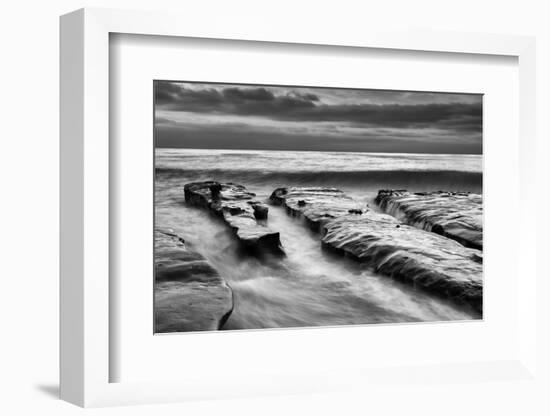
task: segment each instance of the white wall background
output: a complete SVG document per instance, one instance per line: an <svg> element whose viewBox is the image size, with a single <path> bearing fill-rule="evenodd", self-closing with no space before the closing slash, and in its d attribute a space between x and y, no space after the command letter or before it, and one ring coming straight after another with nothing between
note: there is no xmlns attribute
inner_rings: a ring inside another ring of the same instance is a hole
<svg viewBox="0 0 550 416"><path fill-rule="evenodd" d="M375 21L403 27L430 27L434 29L532 35L538 36L538 85L539 179L540 199L537 208L539 217L540 265L546 262L542 243L549 230L546 212L549 205L548 164L550 131L546 118L550 113L550 32L545 1L468 0L454 1L404 0L318 1L248 1L90 0L86 2L63 0L40 1L20 0L3 3L0 12L0 115L2 122L0 160L1 177L0 228L0 315L1 319L0 364L0 413L8 415L27 414L76 414L83 410L57 400L58 336L58 140L58 16L81 7L104 7L176 10L187 13L189 19L204 19L205 23L218 19L250 18L258 22L272 20L280 22L282 30L289 25L319 24L334 32L344 25L368 25ZM549 414L548 391L550 391L548 357L550 346L548 331L550 284L544 280L538 288L541 319L539 323L541 344L540 365L545 383L462 385L439 385L384 389L361 397L340 393L331 395L269 398L93 410L100 414L186 414L201 415L234 414L244 415L315 414L395 414L450 415L479 414L528 415Z"/></svg>

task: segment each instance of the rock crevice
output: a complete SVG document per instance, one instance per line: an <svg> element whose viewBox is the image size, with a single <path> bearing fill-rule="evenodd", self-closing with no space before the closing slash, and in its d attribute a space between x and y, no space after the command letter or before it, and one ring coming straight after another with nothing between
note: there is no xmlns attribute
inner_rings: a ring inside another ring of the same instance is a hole
<svg viewBox="0 0 550 416"><path fill-rule="evenodd" d="M323 247L363 263L380 273L410 284L417 288L430 292L464 305L481 314L482 310L482 256L480 251L468 248L451 239L401 223L392 216L374 212L358 205L355 201L339 190L331 188L277 188L270 197L273 203L284 206L289 214L304 217L312 228L320 232Z"/></svg>

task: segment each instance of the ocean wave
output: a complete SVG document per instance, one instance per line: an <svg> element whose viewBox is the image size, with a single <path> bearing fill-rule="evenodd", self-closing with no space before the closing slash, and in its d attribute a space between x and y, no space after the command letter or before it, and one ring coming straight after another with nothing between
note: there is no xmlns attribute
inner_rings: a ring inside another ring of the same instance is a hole
<svg viewBox="0 0 550 416"><path fill-rule="evenodd" d="M156 167L157 179L183 179L189 181L211 180L237 182L244 184L250 184L280 186L317 185L362 186L377 188L406 188L412 190L418 189L427 190L433 189L451 191L481 192L482 184L482 173L448 170L382 170L348 171L277 171L208 169L196 170Z"/></svg>

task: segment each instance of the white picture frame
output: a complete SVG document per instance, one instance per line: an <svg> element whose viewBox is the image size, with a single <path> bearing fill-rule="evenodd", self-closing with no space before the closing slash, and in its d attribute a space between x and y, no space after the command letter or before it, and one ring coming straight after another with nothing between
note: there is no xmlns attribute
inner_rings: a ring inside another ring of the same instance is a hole
<svg viewBox="0 0 550 416"><path fill-rule="evenodd" d="M397 368L320 370L320 372L266 374L264 378L237 382L228 387L227 382L196 378L172 382L110 383L109 367L113 357L109 348L110 269L109 248L109 172L112 161L109 156L109 36L114 33L320 45L340 47L373 48L436 52L511 56L517 58L519 67L520 210L525 213L534 202L535 132L535 40L529 37L463 33L403 32L361 29L329 34L320 28L304 31L282 30L276 25L234 27L231 22L205 26L200 19L187 19L172 13L125 11L101 9L82 9L61 17L61 231L61 289L60 322L61 398L82 407L167 402L216 397L242 397L266 394L321 392L379 382L425 380L435 377L475 382L484 378L521 380L536 373L536 264L533 259L536 224L534 215L522 215L518 241L532 244L518 244L518 258L524 275L517 295L518 343L517 354L505 360L464 363L442 363L438 368L420 363L414 370Z"/></svg>

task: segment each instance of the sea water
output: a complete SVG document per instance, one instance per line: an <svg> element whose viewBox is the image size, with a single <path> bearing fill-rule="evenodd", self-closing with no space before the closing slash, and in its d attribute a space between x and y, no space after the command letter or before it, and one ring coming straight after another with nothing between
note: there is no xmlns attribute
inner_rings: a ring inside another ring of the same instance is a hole
<svg viewBox="0 0 550 416"><path fill-rule="evenodd" d="M274 189L283 186L335 186L377 211L374 199L379 189L407 189L411 191L461 191L481 193L482 181L482 157L477 155L389 154L375 153L259 151L243 150L155 149L155 226L172 229L185 240L189 248L204 255L233 288L235 309L223 329L267 328L330 325L407 322L472 319L477 317L472 312L376 273L365 266L322 250L319 235L309 230L301 219L288 216L282 207L270 206L269 223L271 228L280 232L282 244L287 255L284 259L258 259L241 255L236 241L224 223L204 210L186 205L182 188L188 182L209 180L240 183L256 194L258 199L266 200Z"/></svg>

